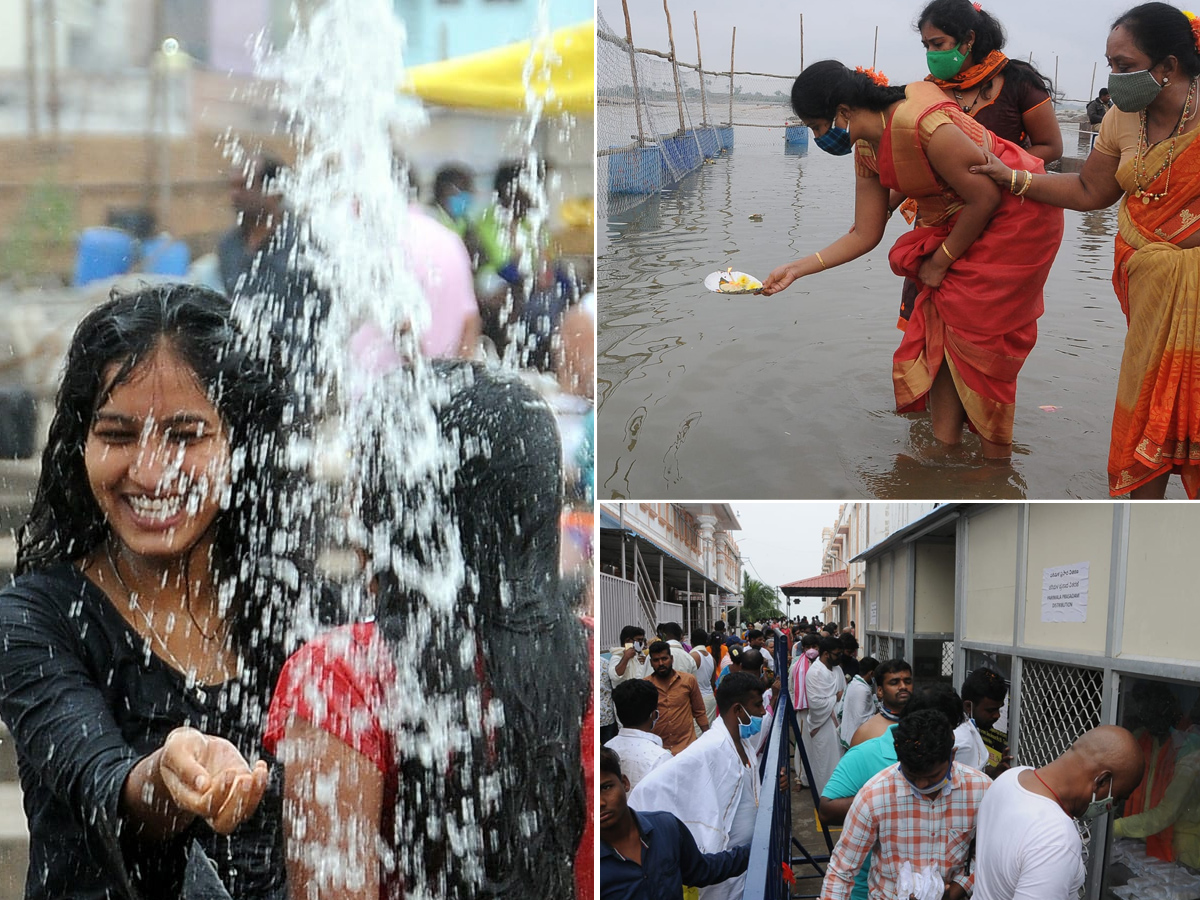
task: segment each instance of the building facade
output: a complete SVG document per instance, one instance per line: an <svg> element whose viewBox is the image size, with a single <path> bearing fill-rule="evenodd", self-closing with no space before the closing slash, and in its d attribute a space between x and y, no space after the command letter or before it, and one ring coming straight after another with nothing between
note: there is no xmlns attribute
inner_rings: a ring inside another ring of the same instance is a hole
<svg viewBox="0 0 1200 900"><path fill-rule="evenodd" d="M1129 727L1142 741L1152 763L1145 780L1153 785L1157 768L1200 749L1200 641L1200 605L1188 565L1200 519L1194 507L1174 504L947 504L858 555L866 570L866 650L876 656L902 656L912 663L916 680L945 680L959 688L969 671L981 666L997 670L1010 684L1006 717L1001 720L1016 764L1040 766L1059 756L1082 732L1104 723ZM1200 861L1185 843L1170 860L1143 838L1112 839L1108 818L1093 824L1086 897L1092 900L1132 884L1134 891L1116 896L1156 896L1152 886L1165 880L1200 897L1200 881L1184 865L1196 868ZM1175 834L1191 834L1200 818L1199 801L1190 784L1162 782L1143 811L1162 799L1161 815L1179 825ZM1147 711L1158 710L1171 737L1160 741ZM1194 769L1179 765L1179 779Z"/></svg>
<svg viewBox="0 0 1200 900"><path fill-rule="evenodd" d="M598 604L600 647L613 645L622 626L639 623L651 634L660 621L678 621L686 633L697 627L710 628L715 620L727 618L730 611L741 604L742 563L734 533L741 527L729 503L600 503L600 533Z"/></svg>

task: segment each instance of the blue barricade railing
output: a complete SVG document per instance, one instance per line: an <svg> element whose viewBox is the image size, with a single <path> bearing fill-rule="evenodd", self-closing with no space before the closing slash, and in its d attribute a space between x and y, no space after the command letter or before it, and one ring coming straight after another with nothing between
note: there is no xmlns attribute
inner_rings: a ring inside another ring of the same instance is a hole
<svg viewBox="0 0 1200 900"><path fill-rule="evenodd" d="M793 834L791 808L791 789L792 757L788 735L792 734L809 786L814 784L810 767L789 693L788 676L789 660L786 641L777 637L774 656L781 687L765 748L761 755L759 772L762 783L743 900L785 900L789 898L813 898L820 894L792 894L792 886L798 876L793 867L799 864L815 871L817 876L824 876L823 864L828 862L829 854L812 855ZM832 840L827 828L821 825L828 852L832 852ZM814 807L820 803L816 790L812 789Z"/></svg>

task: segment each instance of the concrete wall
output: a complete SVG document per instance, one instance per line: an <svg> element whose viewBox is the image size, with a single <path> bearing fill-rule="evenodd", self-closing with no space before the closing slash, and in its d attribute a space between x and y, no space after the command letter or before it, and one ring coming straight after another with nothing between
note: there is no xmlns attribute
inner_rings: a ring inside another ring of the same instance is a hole
<svg viewBox="0 0 1200 900"><path fill-rule="evenodd" d="M1148 506L1134 504L1130 509L1129 545L1121 655L1200 662L1200 643L1195 638L1200 632L1200 604L1195 602L1195 581L1191 564L1195 555L1198 518L1195 508L1189 505L1159 504Z"/></svg>
<svg viewBox="0 0 1200 900"><path fill-rule="evenodd" d="M970 516L967 521L967 546L965 600L962 626L964 639L1005 644L1012 643L1015 612L1018 522L1021 512L1021 506L1013 504L993 507L980 514Z"/></svg>
<svg viewBox="0 0 1200 900"><path fill-rule="evenodd" d="M935 543L924 541L917 545L915 554L916 558L914 615L914 632L918 634L943 633L954 633L955 547L953 543Z"/></svg>
<svg viewBox="0 0 1200 900"><path fill-rule="evenodd" d="M1113 533L1113 506L1106 504L1085 508L1070 504L1029 504L1028 563L1026 574L1026 596L1025 627L1022 643L1029 646L1100 654L1104 654L1109 620L1109 591ZM1045 569L1082 562L1090 563L1089 603L1085 622L1042 622L1042 578Z"/></svg>

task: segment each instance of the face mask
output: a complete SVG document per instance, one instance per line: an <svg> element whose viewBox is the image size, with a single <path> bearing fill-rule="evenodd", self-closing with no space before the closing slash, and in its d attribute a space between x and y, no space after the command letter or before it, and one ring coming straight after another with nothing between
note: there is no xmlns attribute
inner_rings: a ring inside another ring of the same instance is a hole
<svg viewBox="0 0 1200 900"><path fill-rule="evenodd" d="M657 724L659 720L660 716L657 710L653 715L650 721L650 730L653 731Z"/></svg>
<svg viewBox="0 0 1200 900"><path fill-rule="evenodd" d="M456 194L448 198L446 204L446 209L451 218L456 219L462 219L466 218L471 204L471 195L464 191Z"/></svg>
<svg viewBox="0 0 1200 900"><path fill-rule="evenodd" d="M901 773L909 784L914 793L920 796L927 796L938 793L951 784L951 775L953 767L953 752L950 763L947 769L944 779L940 782L929 787L921 788L915 785L901 769Z"/></svg>
<svg viewBox="0 0 1200 900"><path fill-rule="evenodd" d="M852 142L848 130L831 125L825 133L815 139L816 146L826 152L836 156L848 155L852 149Z"/></svg>
<svg viewBox="0 0 1200 900"><path fill-rule="evenodd" d="M763 722L763 717L757 716L750 716L750 722L747 724L741 723L739 715L739 735L743 740L747 740L758 734L761 730Z"/></svg>
<svg viewBox="0 0 1200 900"><path fill-rule="evenodd" d="M810 661L814 661L818 658L819 654L819 650L815 649L808 649L804 654Z"/></svg>
<svg viewBox="0 0 1200 900"><path fill-rule="evenodd" d="M1095 790L1093 793L1091 801L1085 811L1076 818L1086 824L1107 813L1112 809L1114 800L1112 793L1112 788L1110 783L1108 796L1102 799L1097 800Z"/></svg>
<svg viewBox="0 0 1200 900"><path fill-rule="evenodd" d="M937 51L927 51L927 65L930 72L935 78L943 81L952 79L960 72L967 57L956 47L949 50Z"/></svg>
<svg viewBox="0 0 1200 900"><path fill-rule="evenodd" d="M643 641L634 641L633 644L636 653L641 653L645 645Z"/></svg>
<svg viewBox="0 0 1200 900"><path fill-rule="evenodd" d="M1163 87L1147 69L1128 73L1109 73L1108 84L1111 99L1120 110L1126 112L1137 112L1145 109L1157 96Z"/></svg>

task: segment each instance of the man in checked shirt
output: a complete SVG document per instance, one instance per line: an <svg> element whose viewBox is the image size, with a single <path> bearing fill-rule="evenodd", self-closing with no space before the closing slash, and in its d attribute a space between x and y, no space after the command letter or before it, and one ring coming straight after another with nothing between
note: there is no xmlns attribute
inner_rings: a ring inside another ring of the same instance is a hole
<svg viewBox="0 0 1200 900"><path fill-rule="evenodd" d="M902 862L908 861L915 872L933 864L946 884L942 900L961 900L969 895L974 881L968 866L978 807L992 780L976 770L953 761L954 732L944 714L936 710L922 710L900 720L893 733L898 764L885 769L865 784L850 806L840 841L835 847L823 884L821 900L843 900L850 897L856 875L869 851L875 851L867 885L871 898L898 898L897 883Z"/></svg>

